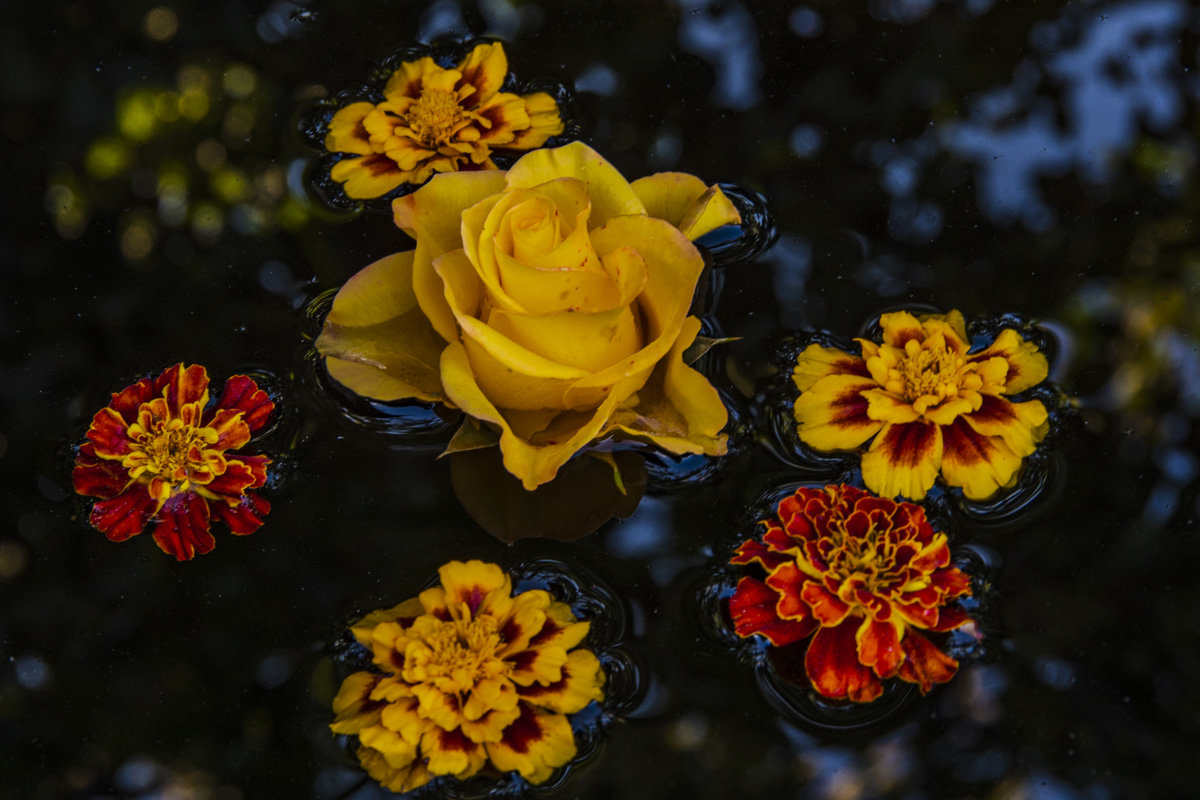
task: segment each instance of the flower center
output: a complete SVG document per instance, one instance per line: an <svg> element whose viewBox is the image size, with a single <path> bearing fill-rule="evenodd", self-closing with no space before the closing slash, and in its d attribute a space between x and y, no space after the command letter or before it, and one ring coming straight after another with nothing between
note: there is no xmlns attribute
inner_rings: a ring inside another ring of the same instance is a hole
<svg viewBox="0 0 1200 800"><path fill-rule="evenodd" d="M191 472L207 466L204 454L205 446L214 443L218 438L216 432L210 428L200 428L185 424L180 418L135 423L129 430L132 446L127 465L132 467L131 474L134 478L143 473L159 476L172 484L179 484L187 481Z"/></svg>
<svg viewBox="0 0 1200 800"><path fill-rule="evenodd" d="M956 395L960 387L961 371L964 361L959 355L951 351L920 348L913 352L906 349L906 354L897 365L896 370L903 385L902 393L907 400L914 401L925 396L933 396L941 398Z"/></svg>
<svg viewBox="0 0 1200 800"><path fill-rule="evenodd" d="M407 124L423 145L435 147L448 143L465 118L465 114L455 93L440 89L424 88L416 101L408 110Z"/></svg>
<svg viewBox="0 0 1200 800"><path fill-rule="evenodd" d="M843 530L831 535L828 539L826 558L829 568L829 573L837 578L843 588L839 593L844 601L857 604L857 589L879 595L891 594L897 582L895 556L896 544L886 537L881 537L872 529L863 536L854 536Z"/></svg>
<svg viewBox="0 0 1200 800"><path fill-rule="evenodd" d="M426 633L422 638L430 651L422 664L426 678L441 683L447 680L453 685L441 687L451 691L466 691L483 679L507 673L510 667L497 655L502 643L496 628L496 620L488 615L463 621L444 621L436 628Z"/></svg>

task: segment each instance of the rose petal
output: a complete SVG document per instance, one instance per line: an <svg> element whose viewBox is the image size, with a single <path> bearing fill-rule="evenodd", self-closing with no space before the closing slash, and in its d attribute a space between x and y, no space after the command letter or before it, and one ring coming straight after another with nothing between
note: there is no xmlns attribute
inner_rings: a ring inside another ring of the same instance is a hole
<svg viewBox="0 0 1200 800"><path fill-rule="evenodd" d="M357 273L339 291L315 345L326 360L326 366L333 378L359 395L385 401L413 398L428 401L440 399L442 394L437 365L446 342L434 330L419 306L412 288L414 252L408 251L380 259Z"/></svg>
<svg viewBox="0 0 1200 800"><path fill-rule="evenodd" d="M536 150L520 158L508 172L506 180L508 188L532 187L563 177L575 177L586 183L592 203L591 226L600 226L617 215L645 215L645 207L623 176L606 160L585 144L577 141L560 148Z"/></svg>

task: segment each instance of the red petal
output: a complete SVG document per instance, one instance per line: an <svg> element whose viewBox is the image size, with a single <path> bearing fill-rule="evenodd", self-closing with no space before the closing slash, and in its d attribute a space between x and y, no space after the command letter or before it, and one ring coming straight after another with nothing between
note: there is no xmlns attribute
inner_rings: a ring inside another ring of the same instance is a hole
<svg viewBox="0 0 1200 800"><path fill-rule="evenodd" d="M231 507L223 503L218 503L211 505L218 515L229 527L232 533L238 535L247 535L252 533L262 525L265 517L269 512L271 507L269 501L255 494L246 494L240 503Z"/></svg>
<svg viewBox="0 0 1200 800"><path fill-rule="evenodd" d="M816 624L811 620L780 620L774 612L779 596L762 582L750 577L743 577L729 601L729 612L738 635L746 639L755 634L763 634L774 646L783 646L800 640L811 634Z"/></svg>
<svg viewBox="0 0 1200 800"><path fill-rule="evenodd" d="M164 504L153 532L154 540L163 551L173 556L179 561L189 560L197 553L203 554L212 550L215 542L209 530L209 502L194 493L188 492L171 498Z"/></svg>
<svg viewBox="0 0 1200 800"><path fill-rule="evenodd" d="M948 682L956 673L958 662L940 650L925 637L910 628L900 643L907 658L898 673L902 679L919 685L922 693L927 693L935 684Z"/></svg>
<svg viewBox="0 0 1200 800"><path fill-rule="evenodd" d="M840 625L850 611L850 607L834 594L816 582L807 582L802 589L800 595L804 602L811 608L813 617L825 626Z"/></svg>
<svg viewBox="0 0 1200 800"><path fill-rule="evenodd" d="M111 499L98 501L93 507L89 516L90 523L112 541L123 541L142 532L155 510L156 503L141 484L134 484L125 492Z"/></svg>
<svg viewBox="0 0 1200 800"><path fill-rule="evenodd" d="M225 382L217 408L243 412L243 419L252 433L262 428L268 421L275 407L266 392L259 388L255 381L244 375L235 375Z"/></svg>
<svg viewBox="0 0 1200 800"><path fill-rule="evenodd" d="M202 487L204 491L218 496L232 500L240 499L248 490L261 484L254 470L257 465L247 459L227 462L226 471L221 475L217 476L210 482ZM264 473L266 467L261 467Z"/></svg>
<svg viewBox="0 0 1200 800"><path fill-rule="evenodd" d="M186 368L180 363L166 369L154 382L155 395L164 395L169 406L173 410L179 410L183 405L196 402L207 403L207 390L209 379L206 369L201 365L193 365Z"/></svg>
<svg viewBox="0 0 1200 800"><path fill-rule="evenodd" d="M769 572L789 561L794 560L791 556L773 551L758 540L752 539L743 542L739 547L735 555L730 559L730 563L740 565L747 565L753 563L758 563Z"/></svg>
<svg viewBox="0 0 1200 800"><path fill-rule="evenodd" d="M153 383L149 378L141 380L118 393L114 393L109 406L121 416L127 424L131 424L136 420L138 408L144 403L156 396Z"/></svg>
<svg viewBox="0 0 1200 800"><path fill-rule="evenodd" d="M794 562L782 564L766 578L765 582L767 586L779 593L776 612L780 618L804 620L810 616L808 606L801 600L802 592L808 578L797 566Z"/></svg>
<svg viewBox="0 0 1200 800"><path fill-rule="evenodd" d="M832 699L849 699L855 702L870 702L882 694L882 685L872 672L858 662L855 633L860 621L855 617L836 627L823 627L818 630L807 650L805 661L807 674L815 689L821 694Z"/></svg>
<svg viewBox="0 0 1200 800"><path fill-rule="evenodd" d="M532 705L522 702L520 703L521 715L505 729L502 735L502 742L516 753L526 753L534 742L540 741L544 737L545 732Z"/></svg>
<svg viewBox="0 0 1200 800"><path fill-rule="evenodd" d="M128 424L113 408L107 407L96 413L86 434L86 438L94 444L94 455L112 459L119 459L130 451L130 444L128 436Z"/></svg>
<svg viewBox="0 0 1200 800"><path fill-rule="evenodd" d="M81 495L110 499L124 491L129 483L127 471L119 462L100 460L95 456L92 443L85 441L79 448L75 466L72 472L72 480L75 492Z"/></svg>
<svg viewBox="0 0 1200 800"><path fill-rule="evenodd" d="M888 678L895 674L905 659L895 627L891 623L874 620L865 620L857 633L858 656L861 663L874 668L875 673L882 678Z"/></svg>

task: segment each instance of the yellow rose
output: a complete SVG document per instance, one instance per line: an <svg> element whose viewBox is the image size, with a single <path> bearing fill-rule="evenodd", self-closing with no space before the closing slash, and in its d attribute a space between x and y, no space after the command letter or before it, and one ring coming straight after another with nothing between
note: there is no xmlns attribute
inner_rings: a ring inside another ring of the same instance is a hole
<svg viewBox="0 0 1200 800"><path fill-rule="evenodd" d="M445 173L393 204L396 224L416 240L415 250L390 255L357 273L339 291L316 344L332 377L359 395L383 401L414 399L447 403L498 431L505 467L530 490L552 479L566 461L590 442L610 435L650 442L672 453L724 454L727 413L715 389L683 360L684 350L695 340L701 322L687 314L704 261L691 239L740 219L722 191L682 173L660 173L629 183L597 153L579 142L558 149L529 152L506 171Z"/></svg>

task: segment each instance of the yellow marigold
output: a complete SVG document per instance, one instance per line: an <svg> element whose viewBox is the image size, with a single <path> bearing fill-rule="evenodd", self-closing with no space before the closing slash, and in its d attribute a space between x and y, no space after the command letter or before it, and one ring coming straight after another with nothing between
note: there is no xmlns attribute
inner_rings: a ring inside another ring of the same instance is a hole
<svg viewBox="0 0 1200 800"><path fill-rule="evenodd" d="M391 609L372 612L350 628L357 641L371 650L376 670L356 672L345 679L334 701L333 733L358 735L360 762L373 778L393 792L410 791L441 775L469 778L488 765L500 772L515 771L531 783L542 783L576 754L576 744L568 716L603 698L604 671L592 651L577 647L589 631L589 623L577 621L568 606L541 589L512 595L511 578L497 566L478 561L453 562L440 568L440 584Z"/></svg>
<svg viewBox="0 0 1200 800"><path fill-rule="evenodd" d="M1015 483L1021 464L1047 432L1047 410L1040 401L1013 402L1007 398L1041 383L1048 374L1048 362L1038 348L1011 329L1004 329L987 348L971 353L963 316L957 311L916 317L905 311L881 316L882 342L858 339L861 356L812 344L797 359L792 378L800 393L794 406L798 437L819 451L851 450L871 441L861 460L865 486L882 496L922 499L939 476L950 486L961 487L967 499L983 499Z"/></svg>
<svg viewBox="0 0 1200 800"><path fill-rule="evenodd" d="M324 147L331 152L349 154L331 168L331 179L344 184L344 190L350 198L363 199L382 196L403 183L421 184L436 172L496 168L491 159L492 151L519 152L536 148L564 130L556 100L545 92L518 95L500 91L508 70L506 55L499 42L478 45L454 68L442 68L430 56L402 64L385 84L383 103L355 102L339 110L330 121Z"/></svg>

